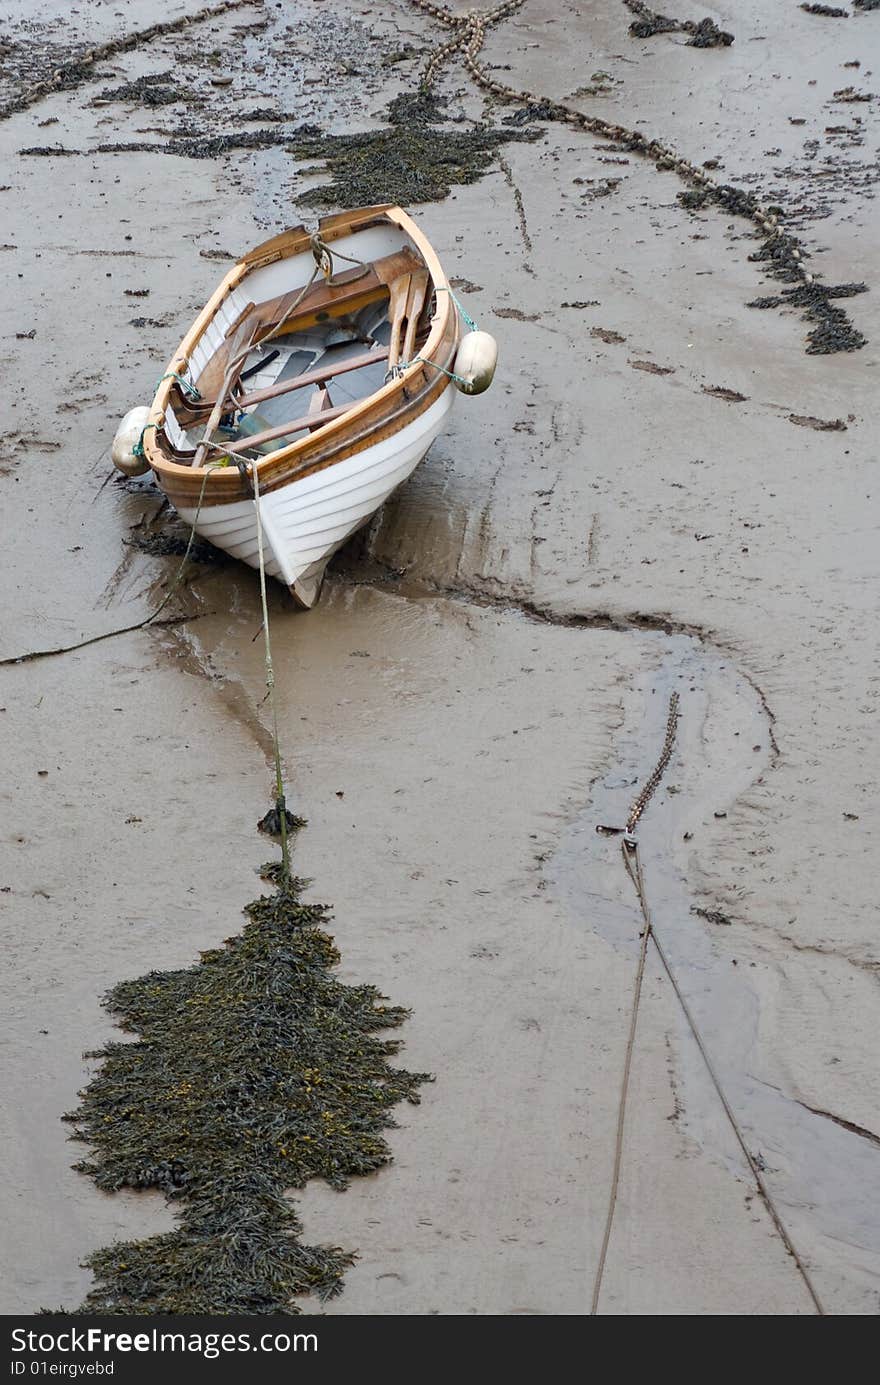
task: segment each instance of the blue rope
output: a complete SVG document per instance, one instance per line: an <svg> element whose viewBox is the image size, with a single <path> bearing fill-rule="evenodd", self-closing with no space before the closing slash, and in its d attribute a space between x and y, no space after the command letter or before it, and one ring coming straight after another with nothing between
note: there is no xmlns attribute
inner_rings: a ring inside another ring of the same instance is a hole
<svg viewBox="0 0 880 1385"><path fill-rule="evenodd" d="M476 322L469 315L449 285L439 285L435 287L437 292L444 291L448 292L460 315L466 324L470 331L474 331L478 330Z"/></svg>
<svg viewBox="0 0 880 1385"><path fill-rule="evenodd" d="M466 387L468 383L460 376L446 369L434 361L420 356L416 356L409 362L399 369L405 370L408 366L419 363L433 367L445 375L452 380ZM474 327L470 330L477 330Z"/></svg>
<svg viewBox="0 0 880 1385"><path fill-rule="evenodd" d="M138 441L134 446L132 450L133 456L142 458L145 454L144 447L144 437L148 428L157 428L159 424L152 422L148 422L142 430Z"/></svg>
<svg viewBox="0 0 880 1385"><path fill-rule="evenodd" d="M200 392L195 385L188 381L181 375L176 372L172 371L166 373L158 380L155 388L157 391L159 387L166 379L174 379L189 398L193 400L200 400L202 397Z"/></svg>

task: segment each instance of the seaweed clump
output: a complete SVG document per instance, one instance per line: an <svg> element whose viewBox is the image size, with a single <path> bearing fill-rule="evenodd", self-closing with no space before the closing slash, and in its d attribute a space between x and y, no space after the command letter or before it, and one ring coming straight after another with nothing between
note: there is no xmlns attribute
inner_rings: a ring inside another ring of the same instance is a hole
<svg viewBox="0 0 880 1385"><path fill-rule="evenodd" d="M834 298L851 297L867 291L866 283L850 283L839 285L826 285L815 282L785 290L779 295L764 296L751 301L746 306L758 309L776 308L789 306L799 308L806 319L816 324L807 335L807 354L830 354L857 350L866 344L866 337L854 328L845 312L831 303Z"/></svg>
<svg viewBox="0 0 880 1385"><path fill-rule="evenodd" d="M721 30L710 18L705 18L694 23L690 22L683 24L682 28L691 35L687 45L697 48L708 48L732 45L735 40L734 35L728 31Z"/></svg>
<svg viewBox="0 0 880 1385"><path fill-rule="evenodd" d="M708 17L698 21L682 21L655 12L639 0L624 0L625 5L638 17L630 24L629 31L634 38L646 38L662 33L681 32L689 34L688 46L706 48L732 45L735 35L721 29Z"/></svg>
<svg viewBox="0 0 880 1385"><path fill-rule="evenodd" d="M327 906L301 902L304 881L287 876L274 863L264 872L279 888L247 906L244 930L184 970L154 972L112 988L105 1002L136 1042L112 1042L94 1055L102 1064L83 1092L79 1109L66 1117L93 1152L76 1166L104 1190L158 1188L179 1208L179 1225L170 1233L100 1249L86 1260L97 1280L78 1312L93 1314L297 1314L296 1296L314 1292L323 1298L339 1293L344 1272L355 1257L347 1250L303 1245L301 1223L285 1193L319 1177L339 1190L354 1176L377 1171L391 1159L384 1132L395 1124L390 1110L403 1099L415 1103L427 1074L409 1072L390 1065L400 1043L376 1035L402 1023L407 1011L386 1004L376 987L344 984L332 974L340 956L326 930Z"/></svg>
<svg viewBox="0 0 880 1385"><path fill-rule="evenodd" d="M802 253L798 239L777 228L771 235L764 235L762 245L748 257L752 263L764 263L771 277L793 286L780 294L760 297L748 302L747 307L762 309L792 307L800 310L805 320L813 325L807 336L807 354L823 355L859 350L866 344L867 338L853 326L844 310L834 304L832 300L851 297L867 291L866 283L824 284L814 276L810 282L804 282L801 271ZM713 203L732 213L756 219L760 204L755 195L729 184L717 186L701 186L678 193L679 204L694 213ZM766 209L778 217L783 209L774 206Z"/></svg>
<svg viewBox="0 0 880 1385"><path fill-rule="evenodd" d="M124 101L139 104L148 107L157 107L191 99L193 94L185 89L175 86L172 80L174 72L168 71L162 73L148 74L114 88L104 88L97 99L103 102L110 101Z"/></svg>
<svg viewBox="0 0 880 1385"><path fill-rule="evenodd" d="M222 566L232 561L224 551L207 542L194 541L191 545L183 536L164 533L134 534L125 540L128 545L151 556L182 556L187 555L190 561L199 564Z"/></svg>
<svg viewBox="0 0 880 1385"><path fill-rule="evenodd" d="M445 127L443 110L432 93L422 90L396 97L388 106L388 125L376 130L349 134L299 134L287 147L296 158L324 160L332 176L331 182L308 191L297 199L300 205L323 207L333 205L357 206L390 201L404 206L445 199L454 184L476 183L491 167L494 151L507 142L536 140L542 133L536 129L498 129L479 123L455 130Z"/></svg>
<svg viewBox="0 0 880 1385"><path fill-rule="evenodd" d="M479 123L451 130L441 108L431 93L421 90L413 94L402 94L388 104L388 124L378 129L350 134L330 134L311 122L285 132L286 114L252 110L244 119L272 119L275 128L204 133L190 128L177 133L163 145L142 141L100 143L92 153L165 153L186 158L216 160L235 150L254 150L282 146L298 160L318 160L326 164L332 181L303 193L297 200L301 206L355 206L386 202L408 205L446 199L453 185L475 183L491 168L494 152L505 143L537 140L543 134L538 128L495 128ZM54 145L23 148L18 152L23 156L83 155L86 151ZM524 119L545 117L544 107L527 108Z"/></svg>

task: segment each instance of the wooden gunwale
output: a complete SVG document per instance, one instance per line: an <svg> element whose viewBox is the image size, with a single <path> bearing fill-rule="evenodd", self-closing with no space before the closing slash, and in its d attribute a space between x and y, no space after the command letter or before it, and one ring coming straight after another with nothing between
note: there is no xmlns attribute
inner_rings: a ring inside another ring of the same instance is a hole
<svg viewBox="0 0 880 1385"><path fill-rule="evenodd" d="M432 405L451 384L445 375L428 367L419 366L407 374L407 390L387 394L385 414L370 427L355 436L330 423L314 436L304 440L310 447L284 449L291 456L285 471L265 484L263 463L258 461L261 493L281 488L292 481L320 471L392 436ZM229 467L212 473L202 502L203 507L252 499L251 487L243 481L236 467ZM176 507L194 509L198 503L204 473L187 466L175 466L173 477L163 476L161 482L163 490ZM451 370L458 342L457 321L451 317L452 333L447 356L437 362ZM214 480L228 482L221 495L211 491ZM219 458L223 455L221 447L215 455ZM186 488L179 483L190 482Z"/></svg>
<svg viewBox="0 0 880 1385"><path fill-rule="evenodd" d="M451 383L442 370L432 370L430 362L449 371L458 342L458 315L449 293L437 294L437 304L427 340L419 353L423 360L408 367L401 375L315 432L257 461L261 491L267 492L288 484L290 480L320 470L393 435L432 404ZM173 451L161 431L174 379L162 380L154 398L144 439L145 454L169 499L180 508L195 508L201 491L205 471L174 460ZM197 318L166 370L182 374L188 365L189 355L226 297L253 268L309 249L309 233L300 227L281 234L243 257L228 273ZM389 204L323 218L318 227L328 245L335 239L384 221L398 226L411 240L421 254L434 285L446 285L439 259L425 236L401 208ZM212 471L204 490L203 506L232 503L250 498L249 489L235 466Z"/></svg>

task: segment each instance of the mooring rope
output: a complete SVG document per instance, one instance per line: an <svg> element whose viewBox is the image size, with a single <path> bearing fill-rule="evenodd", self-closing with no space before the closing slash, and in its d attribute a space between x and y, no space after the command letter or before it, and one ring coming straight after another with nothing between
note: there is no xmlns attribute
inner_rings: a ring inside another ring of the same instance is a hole
<svg viewBox="0 0 880 1385"><path fill-rule="evenodd" d="M444 375L451 380L463 386L467 386L467 381L462 377L431 359L417 354L408 361L400 363L387 372L386 381L398 378L402 375L412 366L418 364L431 367Z"/></svg>
<svg viewBox="0 0 880 1385"><path fill-rule="evenodd" d="M642 987L651 928L650 921L647 917L641 937L641 943L632 1003L630 1022L618 1107L614 1160L606 1219L594 1283L590 1315L597 1315L599 1299L616 1206L619 1185L623 1151L626 1108ZM626 857L626 845L623 851Z"/></svg>
<svg viewBox="0 0 880 1385"><path fill-rule="evenodd" d="M653 942L727 1118L773 1224L786 1250L793 1260L818 1315L827 1315L807 1268L797 1249L776 1205L771 1192L748 1146L736 1115L725 1092L696 1021L687 1003L651 917L635 831L671 760L676 737L679 713L679 694L673 691L670 700L664 745L657 763L634 800L623 831L622 850L624 865L636 891L643 920L643 927L619 1100L614 1159L606 1220L593 1288L591 1315L597 1315L602 1284L618 1195L625 1129L626 1108L643 980L649 943ZM604 832L621 830L601 828Z"/></svg>
<svg viewBox="0 0 880 1385"><path fill-rule="evenodd" d="M478 330L476 321L472 318L464 307L460 300L449 285L435 285L435 293L447 292L449 295L460 316L470 331L474 331Z"/></svg>
<svg viewBox="0 0 880 1385"><path fill-rule="evenodd" d="M185 395L193 401L201 401L202 396L199 390L194 383L188 380L180 373L172 370L162 375L157 382L154 390L154 394L165 380L172 379L176 381Z"/></svg>
<svg viewBox="0 0 880 1385"><path fill-rule="evenodd" d="M184 553L177 571L165 595L154 611L140 621L92 636L71 645L31 652L18 656L12 656L0 659L0 667L33 661L75 651L120 635L137 631L153 624L176 592L182 581L195 538L197 526L203 504L209 473L224 464L215 461L206 467L199 495L195 514ZM160 627L185 623L199 617L183 615L159 623Z"/></svg>
<svg viewBox="0 0 880 1385"><path fill-rule="evenodd" d="M255 460L250 465L250 473L253 485L257 538L265 655L266 683L270 698L273 723L273 742L276 796L276 809L278 817L282 852L282 873L285 884L290 880L290 866L287 815L279 737L277 703L274 670L271 648L262 521L260 501L258 466Z"/></svg>
<svg viewBox="0 0 880 1385"><path fill-rule="evenodd" d="M776 1206L768 1186L748 1147L736 1116L729 1102L709 1055L695 1020L681 990L660 940L652 926L651 938L683 1012L713 1085L750 1170L769 1215L787 1251L792 1258L800 1274L818 1315L828 1315L818 1295L807 1267L796 1248ZM640 898L644 898L644 887L642 882Z"/></svg>
<svg viewBox="0 0 880 1385"><path fill-rule="evenodd" d="M590 1315L597 1315L599 1299L618 1195L624 1141L626 1109L644 973L652 926L643 889L641 892L644 924L631 1009L630 1023L618 1104L614 1160L606 1219L594 1283ZM665 740L661 754L652 772L634 801L627 820L622 847L625 866L633 879L633 865L639 877L641 873L636 840L634 833L640 819L657 788L670 761L674 747L678 721L679 695L674 691L670 698Z"/></svg>

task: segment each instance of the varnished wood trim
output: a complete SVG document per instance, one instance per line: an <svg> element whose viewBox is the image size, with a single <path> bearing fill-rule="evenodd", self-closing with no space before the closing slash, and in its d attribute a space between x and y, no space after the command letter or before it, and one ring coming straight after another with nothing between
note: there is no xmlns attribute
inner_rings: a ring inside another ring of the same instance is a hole
<svg viewBox="0 0 880 1385"><path fill-rule="evenodd" d="M300 439L259 461L260 491L267 492L359 452L397 432L426 409L451 385L448 376L420 361L314 434ZM160 429L173 381L163 381L154 399L149 421L158 426L145 432L145 452L164 492L175 505L191 509L197 504L204 473L175 459L174 450ZM434 248L408 215L396 206L368 208L323 219L318 226L323 238L328 241L385 221L402 229L424 259L433 285L446 285L446 279ZM270 253L275 259L309 249L309 234L296 229L251 252L230 271L186 335L168 369L182 371L194 346L224 298L258 262L251 258L259 253ZM458 341L458 316L449 294L439 294L428 337L420 352L422 359L450 370ZM250 493L235 467L213 471L205 489L203 505L225 504L248 498Z"/></svg>

